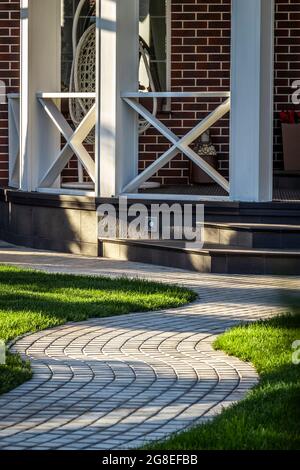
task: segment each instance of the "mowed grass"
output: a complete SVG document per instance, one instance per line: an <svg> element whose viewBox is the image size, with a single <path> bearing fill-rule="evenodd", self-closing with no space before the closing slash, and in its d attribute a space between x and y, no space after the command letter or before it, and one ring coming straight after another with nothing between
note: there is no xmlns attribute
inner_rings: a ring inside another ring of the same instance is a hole
<svg viewBox="0 0 300 470"><path fill-rule="evenodd" d="M164 442L149 446L149 448L157 450L274 450L287 450L300 449L300 365L294 365L292 359L292 343L300 339L300 313L298 308L291 308L291 314L269 320L234 328L218 338L214 345L216 349L222 350L245 361L251 361L256 368L261 377L259 385L249 393L245 400L229 408L211 422L174 436Z"/></svg>
<svg viewBox="0 0 300 470"><path fill-rule="evenodd" d="M162 308L178 307L192 301L196 298L196 294L188 289L140 280L131 280L123 278L113 279L102 277L96 277L54 274L0 265L0 338L6 342L26 333L45 329L73 321L77 322L89 319L119 315L137 312L158 310ZM0 365L0 394L13 388L31 377L31 373L29 364L22 362L18 356L8 354L6 365Z"/></svg>

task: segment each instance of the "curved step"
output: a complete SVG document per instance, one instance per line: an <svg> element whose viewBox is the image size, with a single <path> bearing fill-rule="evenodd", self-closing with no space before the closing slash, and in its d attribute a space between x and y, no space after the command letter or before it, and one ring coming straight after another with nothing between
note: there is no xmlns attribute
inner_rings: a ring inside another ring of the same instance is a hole
<svg viewBox="0 0 300 470"><path fill-rule="evenodd" d="M170 243L156 242L144 242L124 240L107 240L99 242L99 255L106 258L133 261L208 273L233 274L280 275L300 275L300 250L255 249L246 249L236 246L232 246L224 247L216 245L212 246L207 246L202 249L196 249L186 248L178 243L176 247Z"/></svg>

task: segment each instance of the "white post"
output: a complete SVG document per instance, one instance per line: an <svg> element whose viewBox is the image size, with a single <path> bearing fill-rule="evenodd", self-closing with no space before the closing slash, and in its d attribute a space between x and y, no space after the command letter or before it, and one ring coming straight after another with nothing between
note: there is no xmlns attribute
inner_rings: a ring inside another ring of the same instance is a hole
<svg viewBox="0 0 300 470"><path fill-rule="evenodd" d="M19 164L19 140L20 134L19 127L20 117L20 113L19 94L9 94L8 96L9 136L9 186L14 188L19 189L20 185Z"/></svg>
<svg viewBox="0 0 300 470"><path fill-rule="evenodd" d="M261 201L272 201L273 165L273 110L274 18L274 0L233 0L232 7L232 44L231 59L232 63L231 84L231 146L230 165L231 199L238 201L260 202Z"/></svg>
<svg viewBox="0 0 300 470"><path fill-rule="evenodd" d="M138 90L138 40L139 0L98 0L97 10L97 45L98 49L97 58L97 114L96 137L96 195L104 197L116 196L120 194L123 187L137 175L138 167L138 141L137 116L121 98L122 93Z"/></svg>
<svg viewBox="0 0 300 470"><path fill-rule="evenodd" d="M45 114L36 97L36 93L42 91L55 92L60 91L60 48L61 26L61 0L21 0L21 59L20 112L20 189L26 191L34 191L38 188L39 180L56 156L60 147L60 134Z"/></svg>

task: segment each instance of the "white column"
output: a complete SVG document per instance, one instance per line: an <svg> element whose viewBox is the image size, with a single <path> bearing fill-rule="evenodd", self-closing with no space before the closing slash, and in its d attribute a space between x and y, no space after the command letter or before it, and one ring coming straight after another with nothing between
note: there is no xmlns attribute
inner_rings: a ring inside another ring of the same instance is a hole
<svg viewBox="0 0 300 470"><path fill-rule="evenodd" d="M274 49L274 0L232 0L232 42L231 59L232 63L231 78L231 146L230 165L231 199L238 201L272 201L273 163L273 91Z"/></svg>
<svg viewBox="0 0 300 470"><path fill-rule="evenodd" d="M121 98L121 92L138 91L138 39L139 5L138 0L98 0L97 23L97 43L98 51L97 56L98 60L97 67L98 74L97 87L97 115L96 138L96 160L97 172L96 195L104 197L118 196L125 185L137 175L138 167L138 145L137 118L135 114Z"/></svg>
<svg viewBox="0 0 300 470"><path fill-rule="evenodd" d="M44 112L36 97L36 93L40 91L56 92L60 90L60 54L61 46L60 42L61 28L61 0L21 0L21 65L20 104L20 189L27 191L34 191L38 188L39 180L56 156L60 146L60 138L59 133Z"/></svg>

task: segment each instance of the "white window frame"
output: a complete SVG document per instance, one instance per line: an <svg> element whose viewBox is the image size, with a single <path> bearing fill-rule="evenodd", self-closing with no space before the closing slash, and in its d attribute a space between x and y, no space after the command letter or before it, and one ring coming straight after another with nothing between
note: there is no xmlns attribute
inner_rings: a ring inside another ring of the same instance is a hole
<svg viewBox="0 0 300 470"><path fill-rule="evenodd" d="M166 78L167 90L165 91L171 91L171 48L172 28L172 23L171 19L172 9L172 0L166 0Z"/></svg>
<svg viewBox="0 0 300 470"><path fill-rule="evenodd" d="M166 0L166 80L167 92L171 92L171 83L172 63L171 59L172 49L172 45L171 41L172 37L172 0ZM164 107L164 112L171 112L171 98L167 98Z"/></svg>

